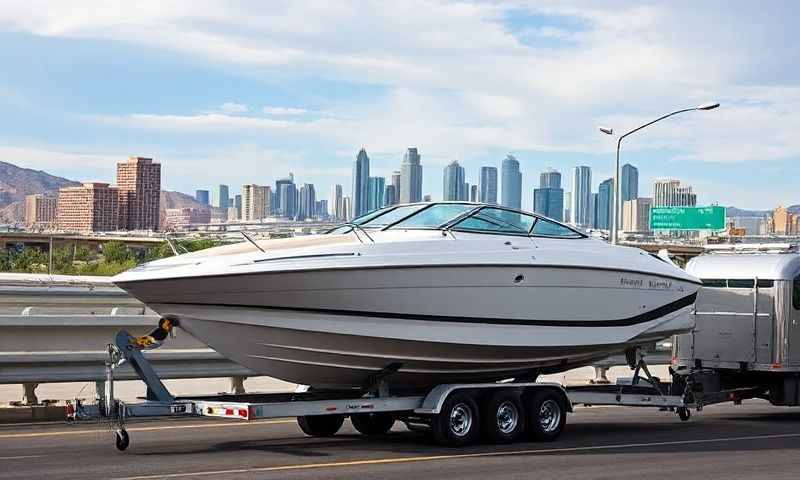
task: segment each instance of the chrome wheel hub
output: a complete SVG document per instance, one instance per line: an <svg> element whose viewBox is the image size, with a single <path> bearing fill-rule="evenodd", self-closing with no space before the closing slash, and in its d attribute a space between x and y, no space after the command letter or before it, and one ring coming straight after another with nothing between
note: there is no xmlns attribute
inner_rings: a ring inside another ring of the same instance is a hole
<svg viewBox="0 0 800 480"><path fill-rule="evenodd" d="M506 434L512 433L517 427L519 420L519 412L515 405L511 401L506 401L499 405L496 414L496 418L498 430L503 433Z"/></svg>
<svg viewBox="0 0 800 480"><path fill-rule="evenodd" d="M543 402L540 408L539 415L539 420L542 431L546 433L550 433L558 429L561 419L561 410L557 402L551 399L548 399Z"/></svg>
<svg viewBox="0 0 800 480"><path fill-rule="evenodd" d="M472 427L473 417L471 410L466 404L457 404L451 411L449 421L450 429L453 434L459 437L464 437L469 433Z"/></svg>

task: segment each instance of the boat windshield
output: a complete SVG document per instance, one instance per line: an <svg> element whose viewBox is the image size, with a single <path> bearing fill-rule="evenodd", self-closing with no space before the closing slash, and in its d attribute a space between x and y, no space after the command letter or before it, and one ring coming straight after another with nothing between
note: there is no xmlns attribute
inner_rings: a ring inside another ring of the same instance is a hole
<svg viewBox="0 0 800 480"><path fill-rule="evenodd" d="M506 234L558 238L583 238L587 236L578 231L549 219L519 211L505 208L472 203L444 202L446 203L427 203L393 206L372 212L358 218L349 223L333 229L328 233L345 233L351 231L354 227L364 229L437 229L446 228L451 230L478 233Z"/></svg>
<svg viewBox="0 0 800 480"><path fill-rule="evenodd" d="M454 220L465 213L476 208L476 205L452 203L445 203L441 204L434 204L414 215L399 222L390 228L394 229L438 228Z"/></svg>

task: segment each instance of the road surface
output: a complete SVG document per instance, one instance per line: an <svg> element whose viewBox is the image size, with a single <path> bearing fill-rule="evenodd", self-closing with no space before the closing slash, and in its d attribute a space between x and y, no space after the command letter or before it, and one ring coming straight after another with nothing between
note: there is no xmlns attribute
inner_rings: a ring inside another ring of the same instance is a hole
<svg viewBox="0 0 800 480"><path fill-rule="evenodd" d="M399 422L387 436L372 438L360 437L347 423L338 436L327 439L305 438L292 419L239 423L219 420L191 419L130 423L131 446L124 454L114 450L112 433L99 424L0 426L0 479L119 479L202 478L225 479L268 478L283 479L350 478L412 479L429 478L471 479L502 478L570 479L669 478L735 479L740 478L800 478L800 409L774 407L755 400L740 406L717 405L695 414L689 422L680 422L675 415L650 409L603 407L581 408L571 415L563 436L554 443L523 442L505 446L481 445L462 449L435 447L424 433L407 431Z"/></svg>

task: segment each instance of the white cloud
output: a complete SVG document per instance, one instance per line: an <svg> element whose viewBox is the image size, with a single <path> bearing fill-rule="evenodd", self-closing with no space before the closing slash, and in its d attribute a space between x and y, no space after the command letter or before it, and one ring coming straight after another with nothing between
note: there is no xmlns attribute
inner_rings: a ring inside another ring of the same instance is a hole
<svg viewBox="0 0 800 480"><path fill-rule="evenodd" d="M269 105L256 114L231 101L212 113L179 112L152 114L147 105L128 115L91 117L107 125L174 133L199 133L214 141L245 143L295 136L330 146L331 154L367 143L371 154L399 156L404 146L414 144L424 152L426 165L442 165L451 160L498 149L588 153L612 151L614 142L596 132L595 125L606 124L622 132L670 110L709 100L722 101L722 109L673 118L627 140L625 149L667 149L680 159L714 162L740 162L800 158L798 66L793 64L795 27L784 8L751 3L719 4L675 1L665 3L560 1L441 2L432 0L327 2L301 1L247 2L142 0L133 4L124 1L48 2L5 3L0 10L0 25L40 35L117 41L177 52L227 72L233 66L250 78L321 80L382 87L377 98L322 93L324 106L294 107ZM530 25L512 29L506 17L522 13L535 19ZM323 162L306 159L303 170Z"/></svg>
<svg viewBox="0 0 800 480"><path fill-rule="evenodd" d="M220 107L220 111L226 114L234 114L245 113L250 109L245 105L233 102L224 102Z"/></svg>
<svg viewBox="0 0 800 480"><path fill-rule="evenodd" d="M285 116L303 115L309 112L308 110L301 108L285 107L265 106L262 110L266 115Z"/></svg>

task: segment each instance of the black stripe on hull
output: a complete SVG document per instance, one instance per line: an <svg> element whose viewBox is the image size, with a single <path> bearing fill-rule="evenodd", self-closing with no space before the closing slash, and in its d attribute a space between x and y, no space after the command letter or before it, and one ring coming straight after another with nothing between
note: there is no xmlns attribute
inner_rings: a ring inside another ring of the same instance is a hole
<svg viewBox="0 0 800 480"><path fill-rule="evenodd" d="M185 302L168 302L149 301L150 304L204 306L234 307L275 311L285 311L343 316L355 316L375 318L477 324L564 327L619 327L630 326L645 323L665 316L695 303L697 291L663 306L635 316L623 319L603 320L535 320L452 316L407 314L401 313L315 308L274 306Z"/></svg>

